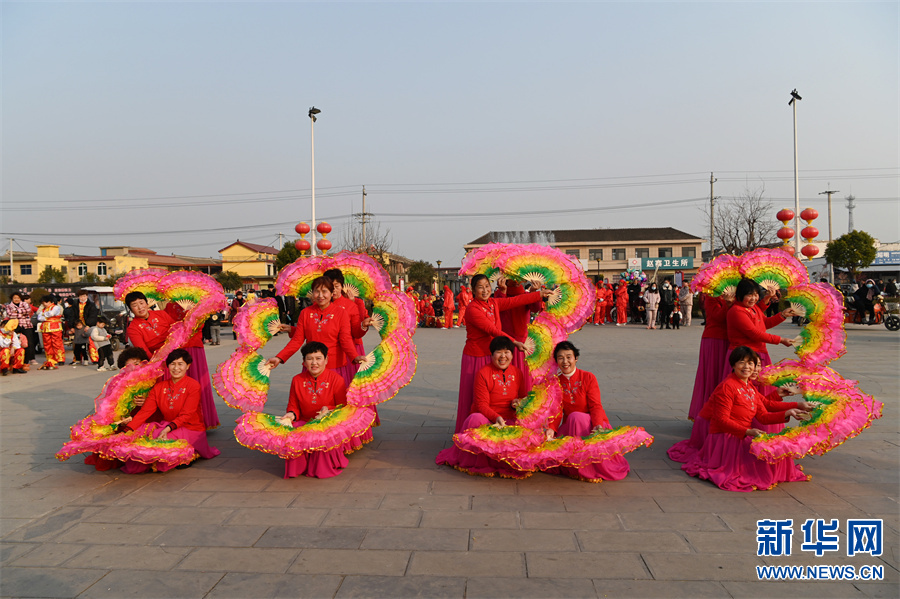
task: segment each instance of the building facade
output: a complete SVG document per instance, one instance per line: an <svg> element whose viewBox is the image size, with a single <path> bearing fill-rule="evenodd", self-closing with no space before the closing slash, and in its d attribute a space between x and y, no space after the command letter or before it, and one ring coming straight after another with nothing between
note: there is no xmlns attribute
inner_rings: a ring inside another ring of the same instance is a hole
<svg viewBox="0 0 900 599"><path fill-rule="evenodd" d="M238 240L220 250L222 271L229 271L237 273L243 280L244 290L259 289L266 289L269 284L274 284L276 275L275 260L278 250L270 246L249 243Z"/></svg>

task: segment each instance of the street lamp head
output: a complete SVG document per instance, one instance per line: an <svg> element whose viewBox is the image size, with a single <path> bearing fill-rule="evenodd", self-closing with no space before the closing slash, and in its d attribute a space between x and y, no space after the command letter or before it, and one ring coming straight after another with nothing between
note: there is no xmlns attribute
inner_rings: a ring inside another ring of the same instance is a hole
<svg viewBox="0 0 900 599"><path fill-rule="evenodd" d="M796 89L793 89L791 93L792 98L790 102L789 100L789 105L794 104L792 103L796 100L798 101L803 99L801 97L798 93Z"/></svg>
<svg viewBox="0 0 900 599"><path fill-rule="evenodd" d="M310 107L308 115L312 120L314 123L318 119L316 119L315 115L319 114L322 110L315 108L317 107Z"/></svg>

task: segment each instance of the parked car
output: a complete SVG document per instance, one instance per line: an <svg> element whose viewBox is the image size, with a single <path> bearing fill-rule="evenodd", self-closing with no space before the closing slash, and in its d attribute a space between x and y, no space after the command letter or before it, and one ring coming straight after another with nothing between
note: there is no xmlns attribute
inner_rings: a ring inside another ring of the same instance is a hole
<svg viewBox="0 0 900 599"><path fill-rule="evenodd" d="M129 314L124 303L115 299L113 287L105 286L83 287L87 292L90 300L97 306L101 314L105 316L109 322L107 328L111 337L110 341L113 351L117 351L127 342L125 333L129 320Z"/></svg>

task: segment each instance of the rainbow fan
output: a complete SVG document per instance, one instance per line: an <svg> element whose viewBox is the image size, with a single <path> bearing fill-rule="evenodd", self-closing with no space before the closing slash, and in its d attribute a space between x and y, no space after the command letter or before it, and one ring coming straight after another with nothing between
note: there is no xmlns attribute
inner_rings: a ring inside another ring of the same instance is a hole
<svg viewBox="0 0 900 599"><path fill-rule="evenodd" d="M813 284L791 287L786 293L785 298L799 315L806 317L809 321L794 341L795 352L807 365L824 365L838 358L846 353L845 346L846 334L844 330L843 299L840 293L833 287L825 283L813 283Z"/></svg>
<svg viewBox="0 0 900 599"><path fill-rule="evenodd" d="M349 405L370 406L384 402L395 396L400 389L412 380L416 367L416 348L411 339L400 333L385 339L371 352L365 358L347 390L347 401Z"/></svg>
<svg viewBox="0 0 900 599"><path fill-rule="evenodd" d="M807 269L797 259L780 249L760 248L744 254L740 257L740 271L743 276L754 280L772 294L779 289L784 289L809 284L809 279Z"/></svg>
<svg viewBox="0 0 900 599"><path fill-rule="evenodd" d="M167 270L161 269L141 269L130 271L117 280L114 285L114 298L120 301L124 301L125 296L131 292L142 292L147 298L148 302L157 302L165 299L164 294L158 290L158 282L165 276L169 274Z"/></svg>
<svg viewBox="0 0 900 599"><path fill-rule="evenodd" d="M262 409L266 402L270 382L269 375L271 369L268 365L266 359L250 347L239 347L227 360L218 366L212 378L214 389L230 407L247 411Z"/></svg>
<svg viewBox="0 0 900 599"><path fill-rule="evenodd" d="M470 276L481 273L490 277L493 272L486 272L487 270L496 271L495 263L499 256L509 249L511 244L490 243L470 251L463 258L459 274L463 276Z"/></svg>
<svg viewBox="0 0 900 599"><path fill-rule="evenodd" d="M718 256L703 266L691 282L691 290L695 292L701 292L712 296L733 295L742 277L740 270L741 258L728 254Z"/></svg>
<svg viewBox="0 0 900 599"><path fill-rule="evenodd" d="M346 278L350 275L351 292L366 299L371 299L376 293L392 289L390 279L386 272L374 259L365 255L343 251L336 254L303 257L282 269L276 280L276 292L280 295L303 297L309 293L312 281L327 270L334 268L340 269Z"/></svg>
<svg viewBox="0 0 900 599"><path fill-rule="evenodd" d="M561 415L562 405L562 390L558 380L555 376L548 376L534 382L531 392L524 398L518 400L516 407L516 421L517 425L533 429L549 428L550 423Z"/></svg>
<svg viewBox="0 0 900 599"><path fill-rule="evenodd" d="M275 298L265 298L246 304L239 309L233 321L233 328L239 343L248 347L259 348L266 344L280 329L279 312Z"/></svg>
<svg viewBox="0 0 900 599"><path fill-rule="evenodd" d="M527 448L503 458L503 461L517 469L530 472L541 470L546 470L567 464L571 456L579 451L583 445L581 438L565 436L563 437L551 438L534 447Z"/></svg>
<svg viewBox="0 0 900 599"><path fill-rule="evenodd" d="M557 344L567 339L566 331L558 324L554 318L545 312L541 312L528 327L528 335L524 343L526 347L525 354L527 366L533 378L539 378L551 375L556 369L556 364L553 358L553 352Z"/></svg>
<svg viewBox="0 0 900 599"><path fill-rule="evenodd" d="M566 465L579 468L636 450L642 446L650 447L655 439L641 427L629 426L622 426L617 428L599 430L582 439L582 446L567 460Z"/></svg>
<svg viewBox="0 0 900 599"><path fill-rule="evenodd" d="M543 438L540 433L529 428L516 425L498 427L494 425L484 425L479 427L468 429L454 435L454 442L459 449L472 453L483 453L495 459L503 459L538 445L542 442Z"/></svg>
<svg viewBox="0 0 900 599"><path fill-rule="evenodd" d="M399 331L409 336L415 334L416 324L416 316L415 305L405 293L397 290L381 291L375 296L371 315L372 323L379 335L383 339L388 337Z"/></svg>

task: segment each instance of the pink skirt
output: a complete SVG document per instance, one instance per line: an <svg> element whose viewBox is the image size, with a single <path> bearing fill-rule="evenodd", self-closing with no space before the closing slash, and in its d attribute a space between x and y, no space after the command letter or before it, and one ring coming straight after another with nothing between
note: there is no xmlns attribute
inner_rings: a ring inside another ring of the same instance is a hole
<svg viewBox="0 0 900 599"><path fill-rule="evenodd" d="M603 480L622 480L629 474L630 467L624 455L617 455L601 462L597 462L585 467L579 468L564 466L559 467L559 473L575 479L590 482L599 482ZM592 428L589 414L581 412L577 412L568 414L559 429L557 436L585 437L589 435Z"/></svg>
<svg viewBox="0 0 900 599"><path fill-rule="evenodd" d="M752 422L753 427L759 429L768 434L781 432L785 427L785 423L769 424L762 424L755 417ZM732 350L729 350L726 356L723 372L720 382L725 380L728 375L732 373L732 368L728 362ZM772 386L764 385L758 382L754 382L754 384L762 395L766 396L777 389ZM771 358L767 352L759 353L761 366L764 367L772 364Z"/></svg>
<svg viewBox="0 0 900 599"><path fill-rule="evenodd" d="M197 431L179 427L167 434L169 439L183 439L193 446L196 454L205 459L210 459L219 455L220 451L216 448L208 444L207 436L205 431ZM121 468L122 473L133 474L143 473L152 470L160 472L165 472L174 468L174 465L158 463L148 464L128 459ZM156 432L167 426L170 422L153 423L147 430L151 436L155 436Z"/></svg>
<svg viewBox="0 0 900 599"><path fill-rule="evenodd" d="M751 455L749 449L752 439L748 437L741 438L725 433L709 434L701 450L688 462L681 467L689 475L712 482L725 491L749 492L756 490L767 490L782 482L806 481L810 478L803 473L801 468L790 458L783 458L774 464L770 464Z"/></svg>
<svg viewBox="0 0 900 599"><path fill-rule="evenodd" d="M715 389L722 380L721 374L723 369L723 364L727 365L728 347L729 343L726 339L702 338L700 345L698 363L690 406L688 414L689 419L694 420L700 412Z"/></svg>
<svg viewBox="0 0 900 599"><path fill-rule="evenodd" d="M475 357L463 353L461 361L460 376L458 399L458 406L454 434L464 430L463 423L470 414L473 400L474 388L474 379L478 371L484 366L491 362L491 356Z"/></svg>
<svg viewBox="0 0 900 599"><path fill-rule="evenodd" d="M694 420L692 427L691 435L689 439L680 441L671 446L667 451L668 457L675 462L686 463L695 457L702 447L709 433L710 424L708 420L698 415Z"/></svg>
<svg viewBox="0 0 900 599"><path fill-rule="evenodd" d="M220 423L215 405L206 355L203 347L187 347L185 348L191 356L192 362L188 367L187 375L197 381L200 385L200 403L203 420L207 430L218 427Z"/></svg>
<svg viewBox="0 0 900 599"><path fill-rule="evenodd" d="M443 450L435 458L435 463L439 465L447 465L453 468L469 474L490 477L498 476L504 478L523 479L530 476L531 472L518 470L507 464L488 457L482 453L472 453L461 450L455 445ZM463 429L474 428L491 423L486 417L478 412L467 417L463 423Z"/></svg>
<svg viewBox="0 0 900 599"><path fill-rule="evenodd" d="M514 350L512 363L523 373L526 391L527 392L531 391L533 384L533 380L526 362L525 355L523 351L517 348Z"/></svg>

